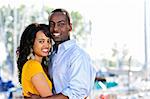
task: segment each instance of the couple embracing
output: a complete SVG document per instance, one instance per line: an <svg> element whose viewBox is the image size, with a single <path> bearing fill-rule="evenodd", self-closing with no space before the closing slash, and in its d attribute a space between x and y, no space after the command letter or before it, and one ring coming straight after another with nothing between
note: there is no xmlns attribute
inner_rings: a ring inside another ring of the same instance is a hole
<svg viewBox="0 0 150 99"><path fill-rule="evenodd" d="M49 25L42 24L38 24L36 23L28 25L22 34L20 42L19 50L19 54L17 62L17 64L19 72L19 80L21 84L24 98L37 99L84 99L88 97L93 87L96 74L96 72L92 65L91 59L90 58L87 53L86 53L76 44L75 40L71 40L70 37L70 32L72 29L72 25L70 21L70 17L68 12L66 10L62 9L54 9L49 16ZM52 44L52 39L54 42L54 44Z"/></svg>

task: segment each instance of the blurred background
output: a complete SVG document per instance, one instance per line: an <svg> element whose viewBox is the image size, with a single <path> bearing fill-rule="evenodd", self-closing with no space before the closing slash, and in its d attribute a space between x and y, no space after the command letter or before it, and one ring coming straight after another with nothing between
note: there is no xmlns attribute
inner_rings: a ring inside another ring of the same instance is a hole
<svg viewBox="0 0 150 99"><path fill-rule="evenodd" d="M97 70L97 75L95 81L95 85L89 98L90 99L148 99L150 96L150 57L150 0L86 0L0 0L0 59L0 99L15 99L21 95L21 87L18 81L18 77L16 61L16 50L19 44L20 37L23 31L27 25L33 22L36 22L48 24L48 16L51 11L56 8L63 8L69 11L72 20L73 26L73 30L71 34L72 39L76 39L78 43L84 50L88 52L91 57L93 61L93 65Z"/></svg>

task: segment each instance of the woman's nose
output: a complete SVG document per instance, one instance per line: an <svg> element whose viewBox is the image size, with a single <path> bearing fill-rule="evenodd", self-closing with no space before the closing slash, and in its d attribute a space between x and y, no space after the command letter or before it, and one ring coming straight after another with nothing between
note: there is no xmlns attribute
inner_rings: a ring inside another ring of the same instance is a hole
<svg viewBox="0 0 150 99"><path fill-rule="evenodd" d="M50 47L50 43L49 42L45 42L44 45L44 47L49 48Z"/></svg>

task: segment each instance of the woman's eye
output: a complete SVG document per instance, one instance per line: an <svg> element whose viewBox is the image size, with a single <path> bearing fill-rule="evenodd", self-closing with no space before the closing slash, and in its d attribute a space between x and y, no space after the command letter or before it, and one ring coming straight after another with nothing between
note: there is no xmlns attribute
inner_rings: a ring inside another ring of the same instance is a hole
<svg viewBox="0 0 150 99"><path fill-rule="evenodd" d="M44 41L39 41L39 43L44 43Z"/></svg>
<svg viewBox="0 0 150 99"><path fill-rule="evenodd" d="M46 42L50 44L52 42L49 40Z"/></svg>

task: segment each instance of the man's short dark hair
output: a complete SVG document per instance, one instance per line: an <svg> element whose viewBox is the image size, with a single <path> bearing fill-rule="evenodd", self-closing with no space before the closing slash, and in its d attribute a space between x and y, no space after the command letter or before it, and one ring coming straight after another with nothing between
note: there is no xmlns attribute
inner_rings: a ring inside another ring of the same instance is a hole
<svg viewBox="0 0 150 99"><path fill-rule="evenodd" d="M64 16L65 14L68 21L68 24L70 24L70 17L68 11L67 11L64 9L59 8L54 10L53 10L49 16L49 21L51 16L51 15L56 12L60 12L64 13Z"/></svg>

